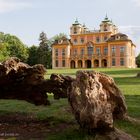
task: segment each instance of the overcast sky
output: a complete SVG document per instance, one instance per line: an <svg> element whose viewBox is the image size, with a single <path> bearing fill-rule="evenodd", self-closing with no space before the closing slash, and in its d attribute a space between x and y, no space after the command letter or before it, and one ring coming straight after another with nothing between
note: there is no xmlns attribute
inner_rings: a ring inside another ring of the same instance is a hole
<svg viewBox="0 0 140 140"><path fill-rule="evenodd" d="M0 31L6 33L17 35L24 43L30 46L34 44L38 46L38 40L40 32L44 31L47 35L48 39L55 35L61 33L65 33L69 35L69 28L76 18L77 17L80 23L85 23L88 28L92 30L93 29L99 29L99 25L104 18L107 12L108 17L113 20L114 24L118 26L121 32L126 33L133 41L137 46L137 53L140 52L140 0L0 0Z"/></svg>

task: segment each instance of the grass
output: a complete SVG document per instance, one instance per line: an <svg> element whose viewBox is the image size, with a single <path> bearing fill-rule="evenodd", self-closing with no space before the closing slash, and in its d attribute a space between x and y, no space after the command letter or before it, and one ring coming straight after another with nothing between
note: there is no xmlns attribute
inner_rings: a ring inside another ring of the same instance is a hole
<svg viewBox="0 0 140 140"><path fill-rule="evenodd" d="M74 118L72 114L71 115L70 107L68 104L67 99L53 100L53 99L52 95L49 95L49 100L51 101L52 105L47 107L43 106L35 106L29 103L23 101L11 100L0 100L0 115L4 114L17 113L27 114L31 114L35 117L40 120L43 120L49 117L52 124L54 126L60 123L64 122L74 124L62 131L54 134L47 135L47 137L43 139L46 140L76 140L93 140L94 138L85 134L85 133L79 131L78 127L79 127L76 123ZM128 108L128 114L133 117L137 119L140 119L140 78L137 78L136 75L140 70L140 69L114 69L103 69L99 68L99 69L87 69L89 70L94 70L102 72L109 75L113 77L116 83L125 95L126 101ZM138 124L131 123L126 121L116 121L115 124L116 127L121 129L130 134L138 140L140 140L140 125ZM75 77L75 74L78 69L59 69L57 70L48 70L46 76L45 74L45 78L49 78L52 73L57 73L67 75L74 77Z"/></svg>

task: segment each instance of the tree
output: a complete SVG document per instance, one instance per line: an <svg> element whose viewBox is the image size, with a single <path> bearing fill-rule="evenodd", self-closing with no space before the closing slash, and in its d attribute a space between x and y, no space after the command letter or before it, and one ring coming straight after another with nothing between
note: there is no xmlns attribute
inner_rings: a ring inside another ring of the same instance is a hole
<svg viewBox="0 0 140 140"><path fill-rule="evenodd" d="M9 51L8 53L7 49L4 44L0 44L0 62L6 60L9 56Z"/></svg>
<svg viewBox="0 0 140 140"><path fill-rule="evenodd" d="M51 68L51 49L49 45L48 44L48 40L46 34L47 33L42 32L41 34L40 32L39 41L40 41L39 46L37 50L37 62L44 65L46 68Z"/></svg>
<svg viewBox="0 0 140 140"><path fill-rule="evenodd" d="M7 34L2 33L4 32L0 32L0 45L2 46L0 56L1 54L1 58L3 54L4 58L6 58L8 54L9 57L13 57L14 56L19 58L23 61L26 62L28 57L28 53L27 46L23 44L20 40L20 39L13 35Z"/></svg>
<svg viewBox="0 0 140 140"><path fill-rule="evenodd" d="M38 47L33 45L34 46L29 47L28 50L29 55L28 60L29 61L27 61L29 65L33 65L37 64L37 51Z"/></svg>
<svg viewBox="0 0 140 140"><path fill-rule="evenodd" d="M140 52L136 58L136 61L137 67L140 67Z"/></svg>

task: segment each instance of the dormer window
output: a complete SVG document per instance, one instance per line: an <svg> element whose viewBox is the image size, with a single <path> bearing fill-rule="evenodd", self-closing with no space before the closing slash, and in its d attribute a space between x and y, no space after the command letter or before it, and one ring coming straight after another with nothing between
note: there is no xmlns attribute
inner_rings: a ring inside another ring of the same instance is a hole
<svg viewBox="0 0 140 140"><path fill-rule="evenodd" d="M57 42L60 44L62 44L63 40L61 39Z"/></svg>
<svg viewBox="0 0 140 140"><path fill-rule="evenodd" d="M116 40L119 40L120 38L120 36L116 36Z"/></svg>

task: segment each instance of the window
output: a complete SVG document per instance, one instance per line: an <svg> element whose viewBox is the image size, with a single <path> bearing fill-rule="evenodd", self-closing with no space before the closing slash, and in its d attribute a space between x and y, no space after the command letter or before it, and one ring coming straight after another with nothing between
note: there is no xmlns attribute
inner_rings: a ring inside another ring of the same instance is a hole
<svg viewBox="0 0 140 140"><path fill-rule="evenodd" d="M58 60L55 61L55 66L58 67Z"/></svg>
<svg viewBox="0 0 140 140"><path fill-rule="evenodd" d="M76 55L77 55L77 49L74 49L74 50L73 54Z"/></svg>
<svg viewBox="0 0 140 140"><path fill-rule="evenodd" d="M74 39L74 44L77 44L77 39Z"/></svg>
<svg viewBox="0 0 140 140"><path fill-rule="evenodd" d="M65 67L65 60L62 60L62 67Z"/></svg>
<svg viewBox="0 0 140 140"><path fill-rule="evenodd" d="M116 61L114 57L112 60L112 66L115 66L116 65Z"/></svg>
<svg viewBox="0 0 140 140"><path fill-rule="evenodd" d="M107 25L104 25L104 31L107 31Z"/></svg>
<svg viewBox="0 0 140 140"><path fill-rule="evenodd" d="M89 43L87 49L87 51L88 55L92 55L94 50L94 48L92 44L93 43Z"/></svg>
<svg viewBox="0 0 140 140"><path fill-rule="evenodd" d="M81 55L84 55L84 48L81 48Z"/></svg>
<svg viewBox="0 0 140 140"><path fill-rule="evenodd" d="M120 66L124 66L124 58L120 58Z"/></svg>
<svg viewBox="0 0 140 140"><path fill-rule="evenodd" d="M116 36L115 39L118 40L120 39L120 36Z"/></svg>
<svg viewBox="0 0 140 140"><path fill-rule="evenodd" d="M108 53L108 48L106 46L104 49L104 55L107 55Z"/></svg>
<svg viewBox="0 0 140 140"><path fill-rule="evenodd" d="M115 55L116 51L116 47L114 45L112 48L112 55Z"/></svg>
<svg viewBox="0 0 140 140"><path fill-rule="evenodd" d="M55 56L58 56L58 49L55 49Z"/></svg>
<svg viewBox="0 0 140 140"><path fill-rule="evenodd" d="M82 37L81 39L81 43L84 43L84 39Z"/></svg>
<svg viewBox="0 0 140 140"><path fill-rule="evenodd" d="M77 29L78 28L74 27L74 34L77 34Z"/></svg>
<svg viewBox="0 0 140 140"><path fill-rule="evenodd" d="M62 56L65 56L65 49L62 49Z"/></svg>
<svg viewBox="0 0 140 140"><path fill-rule="evenodd" d="M99 55L100 55L100 48L96 48L96 54Z"/></svg>
<svg viewBox="0 0 140 140"><path fill-rule="evenodd" d="M124 47L120 47L120 53L123 54L125 50L125 48Z"/></svg>
<svg viewBox="0 0 140 140"><path fill-rule="evenodd" d="M98 37L96 37L96 42L100 42L100 38Z"/></svg>

